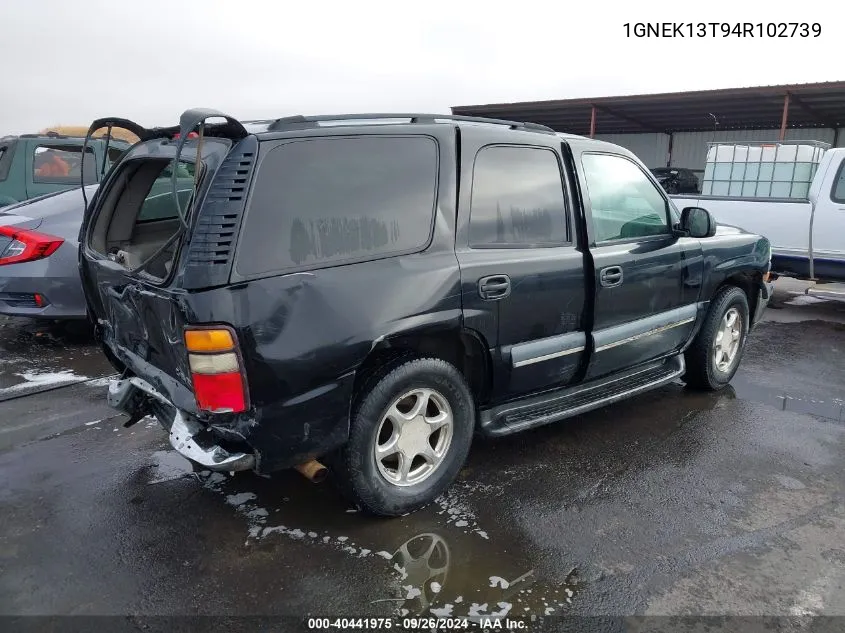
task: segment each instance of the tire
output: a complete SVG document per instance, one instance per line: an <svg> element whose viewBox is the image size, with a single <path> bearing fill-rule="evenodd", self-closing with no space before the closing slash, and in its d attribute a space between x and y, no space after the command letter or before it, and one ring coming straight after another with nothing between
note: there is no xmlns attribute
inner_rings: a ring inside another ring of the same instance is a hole
<svg viewBox="0 0 845 633"><path fill-rule="evenodd" d="M708 312L701 329L685 354L686 368L685 380L688 386L698 389L713 391L721 389L728 385L738 368L746 344L749 327L749 309L747 296L741 289L734 286L727 286L720 289L712 301ZM720 342L725 340L727 330L720 339L719 333L724 327L730 312L742 321L737 328L734 321L733 329L738 329L738 336L734 353L729 363ZM722 363L716 361L717 344L723 351L721 357Z"/></svg>
<svg viewBox="0 0 845 633"><path fill-rule="evenodd" d="M336 478L342 491L365 512L383 516L397 516L407 514L428 505L454 481L465 461L469 450L475 424L475 404L469 388L461 373L452 365L442 360L429 358L410 359L406 357L395 360L370 376L353 405L349 440L336 459ZM448 420L451 415L451 427L447 433L448 422L427 435L439 419ZM408 460L405 456L427 445L428 457L418 454ZM377 460L376 446L385 447L384 456ZM421 413L410 419L425 402L430 403ZM406 426L394 426L394 419ZM400 445L398 438L404 438L406 443ZM407 429L408 435L402 435L402 429Z"/></svg>

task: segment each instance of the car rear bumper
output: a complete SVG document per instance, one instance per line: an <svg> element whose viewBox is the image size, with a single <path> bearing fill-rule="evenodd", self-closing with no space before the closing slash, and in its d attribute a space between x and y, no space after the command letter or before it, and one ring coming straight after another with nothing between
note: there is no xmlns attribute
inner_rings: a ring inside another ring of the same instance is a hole
<svg viewBox="0 0 845 633"><path fill-rule="evenodd" d="M348 402L316 398L298 406L286 406L286 413L278 414L266 408L246 415L224 414L200 417L177 407L167 395L142 378L134 377L111 381L107 400L112 407L130 416L152 414L169 434L170 443L180 454L210 470L223 471L253 470L264 475L326 456L349 440ZM307 405L319 405L316 411ZM339 394L347 389L335 389Z"/></svg>
<svg viewBox="0 0 845 633"><path fill-rule="evenodd" d="M0 266L0 314L43 319L83 319L87 317L85 300L77 270L55 265L47 259L38 261ZM37 293L46 299L46 305L38 307L31 298Z"/></svg>
<svg viewBox="0 0 845 633"><path fill-rule="evenodd" d="M151 398L165 406L157 410L156 417L169 434L169 440L174 449L188 459L210 470L225 472L251 470L256 466L256 454L248 452L228 450L215 441L207 429L193 419L177 409L159 392L148 383L140 378L134 377L125 379L110 381L108 393L108 401L111 406L131 416L135 411L134 405L139 398Z"/></svg>

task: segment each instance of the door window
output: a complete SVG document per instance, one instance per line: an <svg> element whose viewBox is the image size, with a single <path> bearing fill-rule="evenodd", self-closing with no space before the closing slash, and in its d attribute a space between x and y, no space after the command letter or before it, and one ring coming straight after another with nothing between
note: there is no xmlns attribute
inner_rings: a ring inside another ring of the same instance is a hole
<svg viewBox="0 0 845 633"><path fill-rule="evenodd" d="M83 166L82 146L62 144L60 145L41 145L36 148L33 157L33 180L37 183L79 184ZM87 147L84 162L85 184L97 183L95 159L93 149Z"/></svg>
<svg viewBox="0 0 845 633"><path fill-rule="evenodd" d="M477 155L474 166L470 216L469 241L472 247L530 246L559 245L569 242L566 210L560 166L555 152L545 148L508 146L490 146L482 149Z"/></svg>
<svg viewBox="0 0 845 633"><path fill-rule="evenodd" d="M596 243L614 240L640 238L667 234L669 230L668 203L655 185L636 164L625 157L607 154L583 154L582 161L591 206L593 235Z"/></svg>

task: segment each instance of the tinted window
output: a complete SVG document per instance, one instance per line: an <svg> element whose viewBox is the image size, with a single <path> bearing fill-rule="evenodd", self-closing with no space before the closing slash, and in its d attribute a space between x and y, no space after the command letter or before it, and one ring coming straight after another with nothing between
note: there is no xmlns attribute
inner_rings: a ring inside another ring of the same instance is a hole
<svg viewBox="0 0 845 633"><path fill-rule="evenodd" d="M178 210L174 199L172 187L172 163L169 163L160 173L153 183L142 204L136 220L139 223L178 218ZM195 164L180 161L177 168L177 190L182 211L186 212L193 192Z"/></svg>
<svg viewBox="0 0 845 633"><path fill-rule="evenodd" d="M79 185L82 167L82 146L62 144L58 145L41 145L36 148L33 157L33 180L37 183L57 183ZM85 154L84 168L85 172L85 184L97 183L94 150L88 147Z"/></svg>
<svg viewBox="0 0 845 633"><path fill-rule="evenodd" d="M839 166L839 170L834 183L831 195L832 200L838 203L845 203L845 161Z"/></svg>
<svg viewBox="0 0 845 633"><path fill-rule="evenodd" d="M509 146L490 146L482 149L477 155L474 166L470 218L470 246L562 244L568 241L566 213L560 167L555 153L547 149Z"/></svg>
<svg viewBox="0 0 845 633"><path fill-rule="evenodd" d="M112 147L114 146L108 148L108 164L111 165L117 162L125 152L128 149L121 147Z"/></svg>
<svg viewBox="0 0 845 633"><path fill-rule="evenodd" d="M598 154L583 154L582 161L591 207L593 231L596 242L619 239L626 239L664 234L669 230L666 201L655 185L635 163L621 156Z"/></svg>
<svg viewBox="0 0 845 633"><path fill-rule="evenodd" d="M261 161L238 248L237 269L243 276L347 262L421 250L429 242L434 212L438 158L436 142L426 137L361 136L357 137L330 137L291 142L273 148Z"/></svg>

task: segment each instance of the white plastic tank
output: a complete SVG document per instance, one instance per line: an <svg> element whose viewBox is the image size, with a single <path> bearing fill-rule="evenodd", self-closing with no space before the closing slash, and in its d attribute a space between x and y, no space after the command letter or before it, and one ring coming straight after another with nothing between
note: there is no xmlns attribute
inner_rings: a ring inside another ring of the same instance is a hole
<svg viewBox="0 0 845 633"><path fill-rule="evenodd" d="M707 195L758 198L778 198L801 199L808 197L810 186L824 152L829 148L829 144L813 141L729 144L725 143L711 143L708 149L701 194Z"/></svg>

